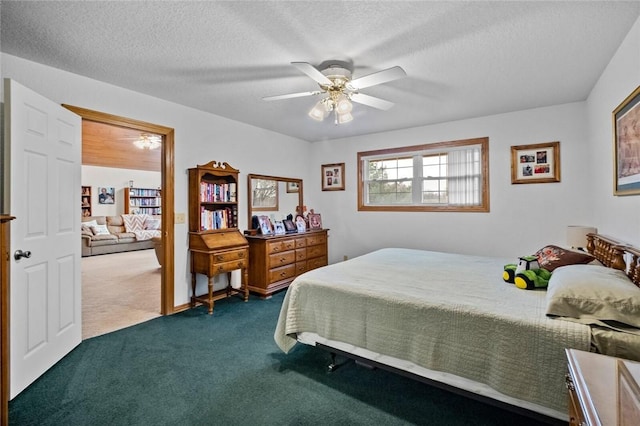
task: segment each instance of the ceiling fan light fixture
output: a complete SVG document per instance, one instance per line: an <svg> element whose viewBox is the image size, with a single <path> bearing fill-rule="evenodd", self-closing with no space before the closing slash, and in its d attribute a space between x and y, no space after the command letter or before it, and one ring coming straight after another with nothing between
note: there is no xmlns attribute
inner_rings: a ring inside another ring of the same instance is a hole
<svg viewBox="0 0 640 426"><path fill-rule="evenodd" d="M335 108L337 113L340 114L346 114L351 112L353 107L351 102L349 100L346 95L343 94L338 101Z"/></svg>
<svg viewBox="0 0 640 426"><path fill-rule="evenodd" d="M155 135L150 135L143 132L138 139L133 142L136 147L140 149L154 150L161 146L161 140L159 136Z"/></svg>
<svg viewBox="0 0 640 426"><path fill-rule="evenodd" d="M327 106L323 100L319 100L315 105L309 112L308 115L313 119L318 121L322 121L328 116L329 112Z"/></svg>
<svg viewBox="0 0 640 426"><path fill-rule="evenodd" d="M338 124L342 124L347 123L353 120L353 115L349 112L345 112L347 113L336 113L337 118L337 122Z"/></svg>

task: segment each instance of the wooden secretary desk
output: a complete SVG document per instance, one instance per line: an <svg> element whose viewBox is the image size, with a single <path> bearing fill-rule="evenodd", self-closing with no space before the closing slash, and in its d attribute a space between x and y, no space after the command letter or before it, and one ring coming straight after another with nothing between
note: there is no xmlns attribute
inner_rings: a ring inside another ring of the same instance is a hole
<svg viewBox="0 0 640 426"><path fill-rule="evenodd" d="M237 215L238 211L238 171L226 163L212 162L189 169L189 238L190 262L192 278L192 293L191 304L193 308L198 302L207 305L209 314L213 313L214 301L233 295L239 295L247 302L249 294L247 283L249 258L248 242L238 229ZM203 295L196 295L196 274L202 274L208 277L208 292ZM227 287L214 292L214 276L227 273ZM235 270L242 270L241 288L231 287L231 272Z"/></svg>

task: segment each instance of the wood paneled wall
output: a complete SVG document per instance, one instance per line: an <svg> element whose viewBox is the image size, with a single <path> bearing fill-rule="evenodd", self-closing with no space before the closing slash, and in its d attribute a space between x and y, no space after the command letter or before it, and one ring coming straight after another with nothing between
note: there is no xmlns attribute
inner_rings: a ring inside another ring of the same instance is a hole
<svg viewBox="0 0 640 426"><path fill-rule="evenodd" d="M86 165L116 168L152 171L161 171L161 149L149 150L137 148L132 142L140 136L140 131L112 125L90 121L85 119L82 125L82 164Z"/></svg>

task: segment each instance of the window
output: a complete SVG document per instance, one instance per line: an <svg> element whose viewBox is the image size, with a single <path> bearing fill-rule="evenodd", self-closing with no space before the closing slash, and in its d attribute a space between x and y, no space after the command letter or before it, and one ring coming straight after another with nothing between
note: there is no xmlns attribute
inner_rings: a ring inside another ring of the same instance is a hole
<svg viewBox="0 0 640 426"><path fill-rule="evenodd" d="M363 211L455 211L489 212L488 159L488 138L472 139L358 153L358 175L360 180L358 188L358 210Z"/></svg>

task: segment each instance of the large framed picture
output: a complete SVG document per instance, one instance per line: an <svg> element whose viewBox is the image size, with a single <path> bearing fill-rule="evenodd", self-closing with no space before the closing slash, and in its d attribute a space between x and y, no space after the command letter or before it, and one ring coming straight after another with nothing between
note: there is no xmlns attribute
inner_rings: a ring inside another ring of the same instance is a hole
<svg viewBox="0 0 640 426"><path fill-rule="evenodd" d="M322 191L341 190L345 189L344 177L345 163L335 163L333 164L325 164L321 166L322 182Z"/></svg>
<svg viewBox="0 0 640 426"><path fill-rule="evenodd" d="M613 112L614 146L614 195L629 195L640 194L640 86L634 90Z"/></svg>
<svg viewBox="0 0 640 426"><path fill-rule="evenodd" d="M560 143L556 141L547 143L513 146L511 148L511 178L512 184L560 182Z"/></svg>
<svg viewBox="0 0 640 426"><path fill-rule="evenodd" d="M115 202L115 188L113 187L99 187L98 190L99 191L98 200L99 204L114 204Z"/></svg>

